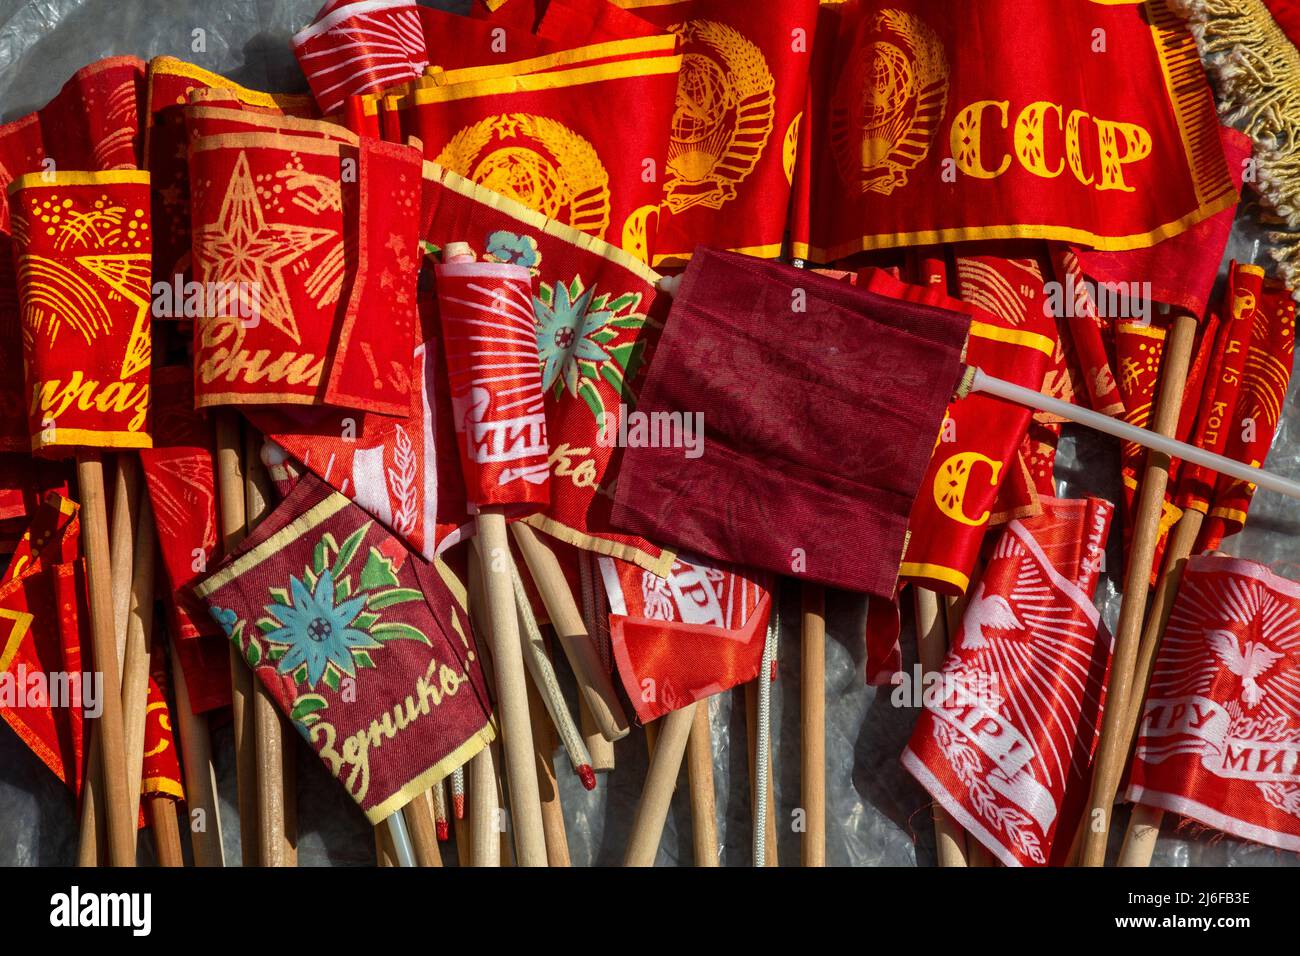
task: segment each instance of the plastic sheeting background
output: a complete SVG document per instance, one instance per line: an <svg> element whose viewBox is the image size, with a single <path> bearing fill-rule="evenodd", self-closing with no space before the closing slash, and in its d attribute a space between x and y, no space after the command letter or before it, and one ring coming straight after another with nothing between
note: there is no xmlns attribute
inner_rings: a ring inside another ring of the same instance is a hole
<svg viewBox="0 0 1300 956"><path fill-rule="evenodd" d="M76 69L107 55L176 55L252 88L299 92L306 88L290 49L290 36L309 22L323 0L0 0L0 121L9 121L46 103ZM863 685L865 599L832 592L827 604L827 860L833 865L934 865L935 857L929 799L898 761L917 712L891 705L888 694ZM68 865L76 860L77 816L73 798L6 726L0 727L0 865ZM571 858L574 866L619 864L646 770L645 734L638 728L616 747L617 767L587 794L561 754L557 762ZM368 865L374 862L374 837L364 818L303 744L298 750L299 865ZM782 640L773 697L776 806L780 863L799 863L799 836L791 827L799 804L799 588L788 583L782 589ZM751 864L751 828L743 687L711 699L720 863L734 867ZM1226 541L1224 549L1300 579L1300 562L1292 559L1300 527L1300 504L1263 492L1257 495L1246 531ZM1154 860L1157 865L1296 865L1297 856L1190 827L1168 814ZM1067 432L1058 462L1059 493L1069 496L1093 492L1116 501L1119 488L1116 443ZM240 852L231 734L228 726L214 730L214 749L221 802L221 824L227 865L238 865ZM679 786L659 852L658 865L693 863L687 787ZM1292 478L1300 478L1300 410L1294 386L1268 466ZM1246 208L1235 230L1228 257L1263 261ZM1113 573L1105 577L1097 595L1106 621L1113 629L1118 613L1118 591ZM1107 567L1119 568L1119 523L1111 532ZM908 669L915 660L915 647L905 609L904 655ZM1118 844L1127 814L1121 811L1111 837ZM427 4L460 11L465 1ZM149 840L141 840L141 861L150 860Z"/></svg>

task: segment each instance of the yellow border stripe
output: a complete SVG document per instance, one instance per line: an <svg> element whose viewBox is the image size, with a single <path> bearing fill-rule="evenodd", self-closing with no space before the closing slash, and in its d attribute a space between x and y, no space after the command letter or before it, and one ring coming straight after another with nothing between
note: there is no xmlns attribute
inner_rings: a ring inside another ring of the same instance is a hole
<svg viewBox="0 0 1300 956"><path fill-rule="evenodd" d="M351 502L348 498L337 492L332 492L329 496L254 548L224 567L211 577L194 587L194 593L201 598L205 598L237 577L244 574L264 561L275 557L290 543L336 514Z"/></svg>
<svg viewBox="0 0 1300 956"><path fill-rule="evenodd" d="M935 564L911 562L903 562L899 567L899 577L913 577L926 578L945 581L959 588L964 593L969 585L969 577L953 569Z"/></svg>
<svg viewBox="0 0 1300 956"><path fill-rule="evenodd" d="M679 72L682 56L676 55L622 61L594 66L520 76L509 76L447 86L424 87L415 90L408 99L416 105L451 101L474 97L539 91L572 87L614 79L675 74Z"/></svg>

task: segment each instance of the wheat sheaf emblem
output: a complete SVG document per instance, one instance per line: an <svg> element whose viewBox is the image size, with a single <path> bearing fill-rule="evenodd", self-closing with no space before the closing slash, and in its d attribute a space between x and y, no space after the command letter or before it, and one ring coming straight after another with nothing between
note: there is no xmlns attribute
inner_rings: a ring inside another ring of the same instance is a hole
<svg viewBox="0 0 1300 956"><path fill-rule="evenodd" d="M682 36L687 43L680 74L666 167L665 204L675 214L697 205L716 210L736 195L736 186L751 174L764 152L773 129L775 117L775 81L760 48L732 27L708 20L696 20L671 28Z"/></svg>
<svg viewBox="0 0 1300 956"><path fill-rule="evenodd" d="M887 8L875 16L855 45L856 53L843 69L832 102L830 120L832 145L839 173L849 186L859 188L862 193L873 192L888 195L908 183L908 171L916 167L928 154L946 107L949 88L949 68L940 39L929 26L912 14Z"/></svg>

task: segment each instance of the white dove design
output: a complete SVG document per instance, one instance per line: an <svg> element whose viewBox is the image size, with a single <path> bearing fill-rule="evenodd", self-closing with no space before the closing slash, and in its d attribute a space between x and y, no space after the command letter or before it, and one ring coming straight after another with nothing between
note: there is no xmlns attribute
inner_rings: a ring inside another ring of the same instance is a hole
<svg viewBox="0 0 1300 956"><path fill-rule="evenodd" d="M1253 709L1260 703L1266 691L1256 683L1256 678L1260 677L1284 655L1274 651L1261 643L1246 641L1243 648L1239 646L1237 637L1230 631L1221 629L1206 630L1206 638L1210 647L1231 672L1242 679L1241 699L1246 706Z"/></svg>
<svg viewBox="0 0 1300 956"><path fill-rule="evenodd" d="M1016 616L1009 602L1000 595L984 596L984 583L980 582L964 617L963 624L962 649L976 649L986 646L988 642L983 633L984 626L991 627L1002 630L1024 630L1025 626Z"/></svg>

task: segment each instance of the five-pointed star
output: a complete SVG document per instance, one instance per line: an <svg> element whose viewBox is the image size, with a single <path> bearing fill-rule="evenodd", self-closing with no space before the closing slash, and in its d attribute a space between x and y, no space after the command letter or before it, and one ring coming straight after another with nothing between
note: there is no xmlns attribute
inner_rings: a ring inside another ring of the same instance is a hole
<svg viewBox="0 0 1300 956"><path fill-rule="evenodd" d="M260 316L299 345L301 340L284 277L284 269L308 252L331 240L342 241L337 231L322 228L266 222L251 173L246 153L240 152L216 222L200 228L199 239L203 251L204 281L208 283L247 283L257 290Z"/></svg>

